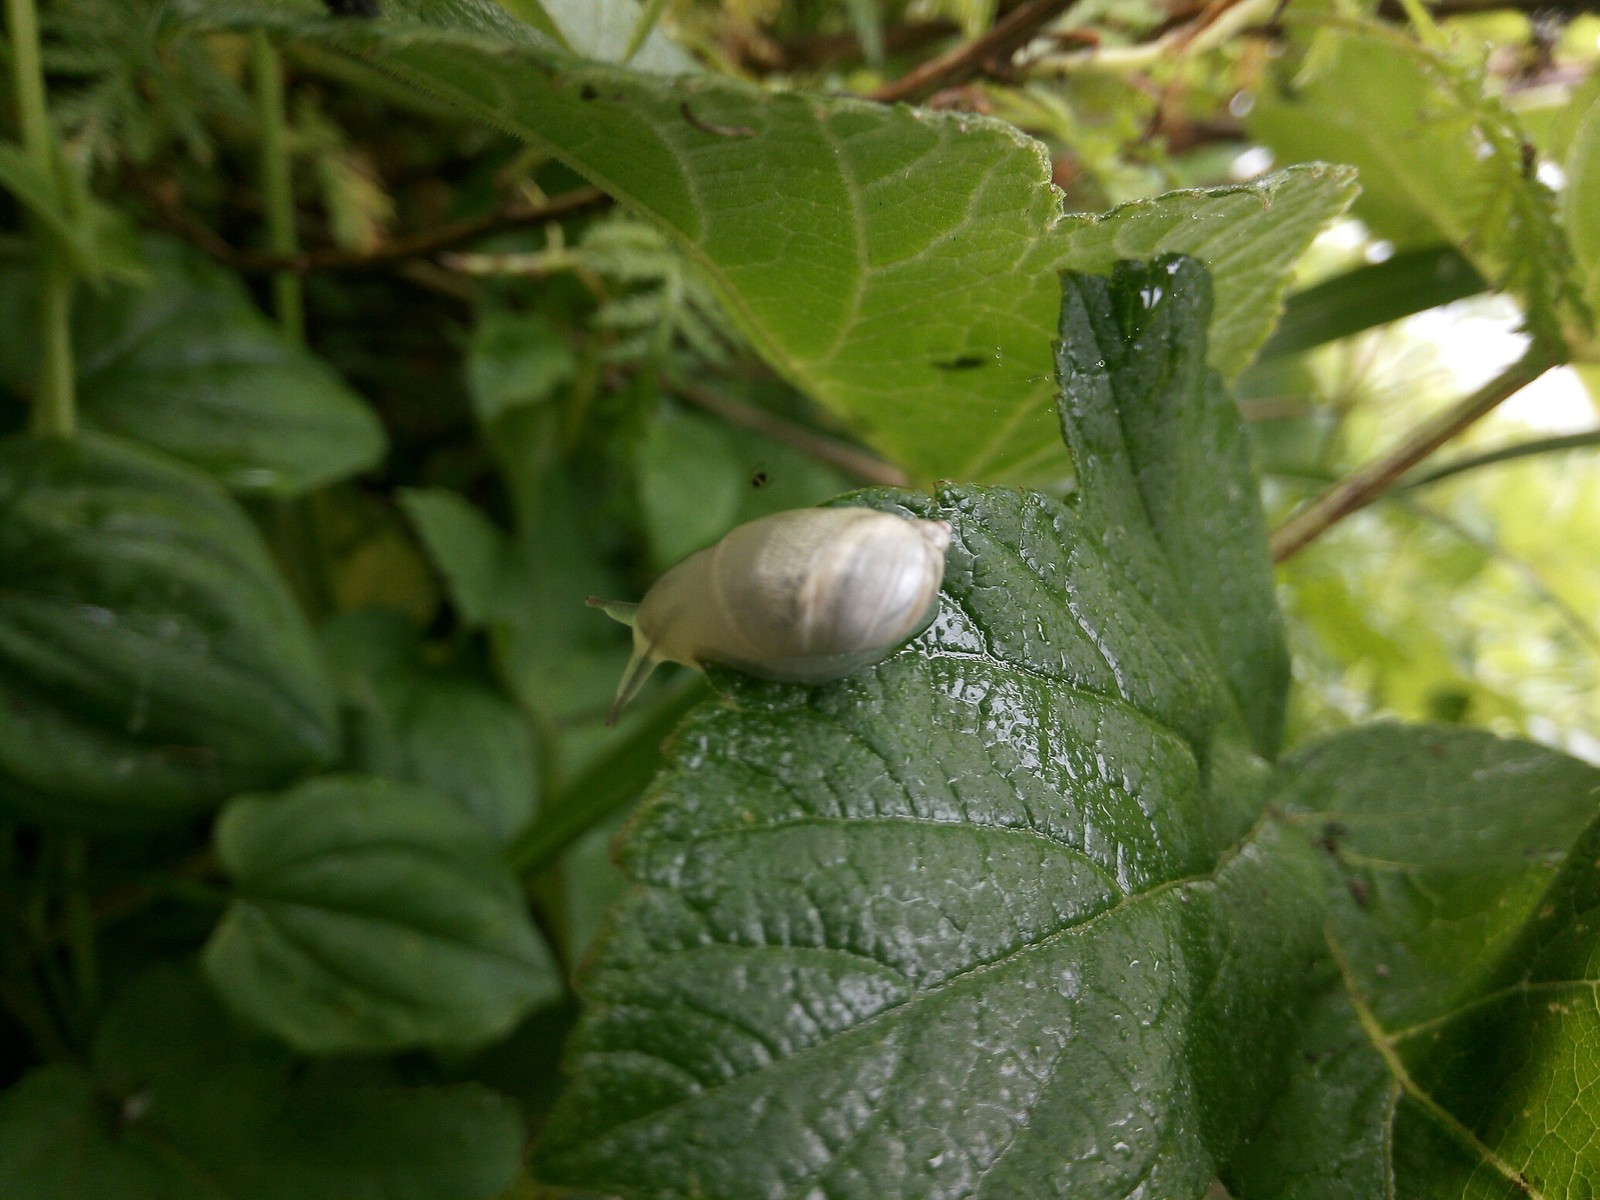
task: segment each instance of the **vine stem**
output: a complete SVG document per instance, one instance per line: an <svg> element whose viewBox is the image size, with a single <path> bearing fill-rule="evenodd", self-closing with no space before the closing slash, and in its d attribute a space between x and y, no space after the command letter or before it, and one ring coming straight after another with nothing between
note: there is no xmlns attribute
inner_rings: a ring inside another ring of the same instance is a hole
<svg viewBox="0 0 1600 1200"><path fill-rule="evenodd" d="M261 131L259 167L263 189L270 250L276 258L291 259L298 251L285 111L282 63L266 32L258 29L251 36L251 70ZM304 319L302 281L292 270L276 270L272 278L275 316L287 337L298 344L304 337Z"/></svg>
<svg viewBox="0 0 1600 1200"><path fill-rule="evenodd" d="M1419 462L1560 362L1559 357L1537 341L1522 357L1472 394L1423 423L1387 453L1361 467L1290 516L1270 537L1273 562L1286 560L1345 517L1373 502Z"/></svg>
<svg viewBox="0 0 1600 1200"><path fill-rule="evenodd" d="M33 236L39 259L39 311L41 331L41 354L37 396L33 416L34 431L41 434L70 437L76 430L76 395L71 343L71 309L75 279L70 265L51 236L35 224ZM56 147L48 115L35 0L5 0L12 52L15 97L23 148L42 176L56 184L59 180Z"/></svg>

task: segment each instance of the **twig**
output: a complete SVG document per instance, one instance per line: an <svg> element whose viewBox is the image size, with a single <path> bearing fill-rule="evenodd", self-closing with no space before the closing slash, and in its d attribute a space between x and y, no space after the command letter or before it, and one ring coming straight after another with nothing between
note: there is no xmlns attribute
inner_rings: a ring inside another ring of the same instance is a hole
<svg viewBox="0 0 1600 1200"><path fill-rule="evenodd" d="M899 468L851 445L818 433L768 412L725 397L709 389L691 384L681 384L674 387L675 394L705 411L781 442L866 483L903 487L908 485L909 479Z"/></svg>
<svg viewBox="0 0 1600 1200"><path fill-rule="evenodd" d="M370 269L409 259L425 258L492 233L566 218L609 206L611 198L597 188L585 187L564 194L539 205L517 204L484 216L457 221L423 232L396 238L369 250L322 249L285 256L237 251L226 256L227 265L248 272L343 270ZM215 255L215 247L205 247Z"/></svg>
<svg viewBox="0 0 1600 1200"><path fill-rule="evenodd" d="M1369 504L1398 481L1406 471L1556 365L1559 359L1538 342L1528 352L1482 388L1420 425L1389 452L1363 466L1292 515L1270 538L1273 562L1283 562L1343 518Z"/></svg>
<svg viewBox="0 0 1600 1200"><path fill-rule="evenodd" d="M1031 0L1006 15L981 37L921 64L897 79L885 84L872 93L871 99L886 103L918 99L964 82L984 72L987 64L996 60L1007 62L1049 22L1070 7L1072 0Z"/></svg>
<svg viewBox="0 0 1600 1200"><path fill-rule="evenodd" d="M1407 491L1427 486L1461 473L1525 457L1570 450L1600 448L1600 430L1589 430L1578 433L1534 439L1507 445L1479 454L1456 459L1401 482L1398 489Z"/></svg>

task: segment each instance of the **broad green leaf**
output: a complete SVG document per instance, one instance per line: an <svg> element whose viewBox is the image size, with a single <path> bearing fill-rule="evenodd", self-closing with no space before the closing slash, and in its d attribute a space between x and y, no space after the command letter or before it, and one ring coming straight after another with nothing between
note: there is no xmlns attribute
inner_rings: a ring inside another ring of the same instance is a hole
<svg viewBox="0 0 1600 1200"><path fill-rule="evenodd" d="M189 969L158 968L134 983L112 1006L96 1035L90 1064L44 1066L0 1097L0 1193L18 1200L447 1200L496 1200L517 1172L523 1133L515 1105L479 1085L399 1086L375 1071L358 1083L296 1062L287 1052L236 1027Z"/></svg>
<svg viewBox="0 0 1600 1200"><path fill-rule="evenodd" d="M109 828L174 821L207 810L240 789L283 784L333 758L337 740L333 696L313 638L247 517L211 479L160 455L98 435L86 434L73 442L16 436L0 443L0 795L7 807L35 818Z"/></svg>
<svg viewBox="0 0 1600 1200"><path fill-rule="evenodd" d="M1566 185L1561 198L1561 211L1568 237L1571 241L1586 301L1592 310L1600 311L1600 99L1596 99L1587 110L1569 149L1565 164Z"/></svg>
<svg viewBox="0 0 1600 1200"><path fill-rule="evenodd" d="M462 21L452 30L345 21L298 35L351 56L351 65L455 104L463 113L542 145L672 236L704 273L743 335L791 382L841 415L915 476L1061 481L1067 468L1050 419L1048 343L1054 326L1058 269L1099 267L1118 256L1167 250L1191 252L1216 270L1215 366L1235 375L1266 334L1289 266L1315 233L1349 202L1353 179L1343 168L1312 167L1240 188L1173 194L1100 220L1062 217L1044 148L1003 123L963 114L938 114L838 98L772 93L705 76L674 81L573 60L530 43L487 37ZM409 10L449 23L444 7L419 3Z"/></svg>
<svg viewBox="0 0 1600 1200"><path fill-rule="evenodd" d="M210 472L234 489L296 495L373 466L384 454L385 435L373 412L325 364L304 350L289 345L259 311L237 278L176 241L151 237L143 243L150 274L142 284L119 283L82 294L75 308L73 333L82 417L86 425L153 445ZM27 387L36 369L36 334L31 330L0 348L0 376L15 387ZM5 287L32 287L19 269L3 272Z"/></svg>
<svg viewBox="0 0 1600 1200"><path fill-rule="evenodd" d="M1600 924L1596 924L1600 770L1540 747L1442 726L1377 726L1332 737L1295 755L1279 768L1274 803L1323 859L1328 903L1329 988L1303 1028L1294 1079L1228 1179L1239 1200L1329 1200L1356 1195L1553 1197L1582 1195L1581 1181L1600 1177L1600 1154L1592 1136L1600 1093L1594 1002Z"/></svg>
<svg viewBox="0 0 1600 1200"><path fill-rule="evenodd" d="M694 714L668 747L668 762L619 846L635 886L590 957L584 1017L570 1049L574 1083L546 1127L535 1168L551 1182L625 1196L814 1197L1200 1196L1273 1089L1286 1007L1304 987L1321 926L1311 849L1261 816L1264 765L1250 753L1216 656L1235 650L1231 632L1190 611L1206 573L1195 557L1230 555L1243 579L1266 583L1255 488L1240 489L1237 421L1203 359L1208 293L1197 265L1181 259L1065 285L1062 419L1084 472L1070 502L1009 490L946 486L932 497L880 491L858 501L950 522L954 532L939 615L924 634L881 664L830 685L806 688L718 676L727 698ZM1120 411L1135 399L1167 412L1173 436ZM1169 545L1186 517L1198 542L1193 553ZM1258 921L1263 892L1277 896L1271 922ZM1224 506L1241 522L1232 533L1217 527Z"/></svg>
<svg viewBox="0 0 1600 1200"><path fill-rule="evenodd" d="M1251 132L1275 152L1280 162L1332 158L1358 167L1363 191L1355 211L1379 235L1406 249L1449 241L1495 286L1515 292L1526 304L1530 328L1553 339L1584 319L1566 237L1556 216L1555 198L1523 161L1526 138L1503 102L1492 95L1477 69L1409 40L1390 26L1328 29L1319 34L1321 52L1289 98L1262 95L1248 118Z"/></svg>
<svg viewBox="0 0 1600 1200"><path fill-rule="evenodd" d="M347 721L347 765L356 770L426 785L457 804L497 840L506 840L526 825L534 810L539 785L533 736L520 711L489 682L464 669L426 664L414 628L393 614L368 611L342 615L323 629L323 642L342 695Z"/></svg>
<svg viewBox="0 0 1600 1200"><path fill-rule="evenodd" d="M240 798L229 804L217 826L217 851L237 893L202 956L208 976L234 1010L300 1049L320 1053L481 1045L507 1033L521 1015L562 995L562 982L547 949L532 927L519 891L487 832L432 790L371 777L337 776L312 781L284 795Z"/></svg>

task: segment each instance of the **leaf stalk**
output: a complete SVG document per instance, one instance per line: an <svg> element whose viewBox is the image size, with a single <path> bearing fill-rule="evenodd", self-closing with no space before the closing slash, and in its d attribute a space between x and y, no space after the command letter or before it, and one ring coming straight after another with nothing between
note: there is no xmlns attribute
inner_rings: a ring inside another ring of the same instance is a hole
<svg viewBox="0 0 1600 1200"><path fill-rule="evenodd" d="M1270 544L1273 561L1282 563L1350 514L1364 508L1396 484L1408 470L1562 361L1548 346L1536 341L1523 356L1471 395L1419 425L1395 447L1361 467L1290 516L1272 535Z"/></svg>

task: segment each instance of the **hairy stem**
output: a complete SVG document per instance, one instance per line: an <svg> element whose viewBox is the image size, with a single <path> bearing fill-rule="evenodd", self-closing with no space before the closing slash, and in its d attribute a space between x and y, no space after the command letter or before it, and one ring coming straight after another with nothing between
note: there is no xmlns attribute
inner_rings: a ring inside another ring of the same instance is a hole
<svg viewBox="0 0 1600 1200"><path fill-rule="evenodd" d="M259 30L251 34L252 70L261 135L259 167L263 189L270 250L276 257L292 257L298 250L290 169L281 60L266 33ZM304 339L304 317L301 279L291 270L278 270L272 279L275 316L287 336L297 343Z"/></svg>
<svg viewBox="0 0 1600 1200"><path fill-rule="evenodd" d="M1419 425L1394 448L1358 469L1293 514L1270 538L1273 561L1283 562L1348 515L1368 505L1399 481L1405 472L1557 364L1558 357L1537 341L1526 354L1473 394Z"/></svg>

